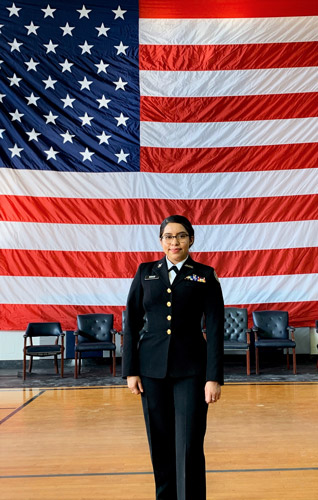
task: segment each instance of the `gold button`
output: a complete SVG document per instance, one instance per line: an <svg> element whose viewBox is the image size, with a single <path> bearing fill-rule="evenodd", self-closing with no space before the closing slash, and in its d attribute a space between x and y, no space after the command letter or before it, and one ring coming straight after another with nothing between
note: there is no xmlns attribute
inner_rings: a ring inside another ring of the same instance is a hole
<svg viewBox="0 0 318 500"><path fill-rule="evenodd" d="M170 316L172 315L168 315L167 317L167 321L168 319L170 321L172 317Z"/></svg>
<svg viewBox="0 0 318 500"><path fill-rule="evenodd" d="M167 290L167 293L171 293L171 289L169 287Z"/></svg>
<svg viewBox="0 0 318 500"><path fill-rule="evenodd" d="M167 303L168 308L169 307L171 306L171 302L169 300Z"/></svg>
<svg viewBox="0 0 318 500"><path fill-rule="evenodd" d="M169 328L167 331L168 336L169 335L171 334L171 330Z"/></svg>

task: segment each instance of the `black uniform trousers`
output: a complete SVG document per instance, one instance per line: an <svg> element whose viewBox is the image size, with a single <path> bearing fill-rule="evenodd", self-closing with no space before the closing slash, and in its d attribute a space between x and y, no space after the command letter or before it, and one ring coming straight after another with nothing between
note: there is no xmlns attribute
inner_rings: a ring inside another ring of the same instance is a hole
<svg viewBox="0 0 318 500"><path fill-rule="evenodd" d="M163 379L145 377L141 377L144 391L142 395L142 403L153 467L156 487L156 500L206 500L206 487L204 445L204 438L206 429L207 407L204 391L205 383L205 377L197 375L188 377L176 378L167 376Z"/></svg>

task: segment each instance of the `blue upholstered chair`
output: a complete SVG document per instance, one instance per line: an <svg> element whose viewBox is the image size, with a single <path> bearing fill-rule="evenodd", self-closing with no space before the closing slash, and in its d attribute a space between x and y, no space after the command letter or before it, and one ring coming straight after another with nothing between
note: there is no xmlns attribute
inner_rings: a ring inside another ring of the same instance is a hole
<svg viewBox="0 0 318 500"><path fill-rule="evenodd" d="M246 365L247 375L250 375L250 347L251 343L250 334L251 331L248 327L248 313L246 308L225 307L224 326L224 352L233 351L246 351Z"/></svg>
<svg viewBox="0 0 318 500"><path fill-rule="evenodd" d="M265 311L257 311L253 312L253 330L255 337L255 352L256 374L259 374L259 349L286 349L287 355L287 366L289 370L289 349L292 349L293 357L293 373L296 374L296 357L295 348L296 346L294 334L295 328L290 326L289 325L288 311L269 310Z"/></svg>
<svg viewBox="0 0 318 500"><path fill-rule="evenodd" d="M63 332L59 322L41 322L37 323L29 323L26 330L25 334L23 335L24 339L23 358L23 381L26 377L26 356L29 356L29 374L32 370L33 357L54 357L55 370L58 375L58 363L57 358L59 354L61 357L61 377L63 377L64 367L64 338L65 334ZM42 343L39 345L33 345L33 339L43 337L56 339L54 343Z"/></svg>
<svg viewBox="0 0 318 500"><path fill-rule="evenodd" d="M109 351L109 356L112 361L111 366L111 372L115 377L116 373L116 352L115 335L117 332L113 328L113 314L86 314L77 316L77 322L78 330L74 332L75 338L75 371L74 375L76 379L80 373L81 367L81 353L91 351Z"/></svg>

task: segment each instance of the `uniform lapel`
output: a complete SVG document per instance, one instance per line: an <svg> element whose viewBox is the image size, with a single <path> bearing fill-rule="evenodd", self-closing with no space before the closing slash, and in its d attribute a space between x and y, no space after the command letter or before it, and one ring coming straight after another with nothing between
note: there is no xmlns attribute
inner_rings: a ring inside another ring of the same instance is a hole
<svg viewBox="0 0 318 500"><path fill-rule="evenodd" d="M190 256L188 258L175 278L171 286L175 286L182 282L187 275L189 275L193 274L195 267L195 262L192 260Z"/></svg>
<svg viewBox="0 0 318 500"><path fill-rule="evenodd" d="M166 259L164 256L162 259L155 264L153 268L153 272L159 275L160 279L162 279L167 286L170 286L170 283L168 275L168 270L167 266Z"/></svg>

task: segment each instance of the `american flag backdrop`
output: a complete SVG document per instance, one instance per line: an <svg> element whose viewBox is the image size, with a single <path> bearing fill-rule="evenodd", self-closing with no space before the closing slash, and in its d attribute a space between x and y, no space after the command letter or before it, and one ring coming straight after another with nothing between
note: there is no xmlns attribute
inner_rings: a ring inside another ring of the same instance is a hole
<svg viewBox="0 0 318 500"><path fill-rule="evenodd" d="M248 307L249 311L270 308L288 310L294 326L311 326L318 314L318 5L316 1L197 0L183 0L107 0L16 0L2 0L0 6L0 248L0 330L24 329L29 321L60 321L64 330L75 328L77 313L112 312L118 328L129 288L139 262L161 258L157 228L165 216L178 213L188 216L195 226L196 236L192 257L216 268L222 285L226 305Z"/></svg>

